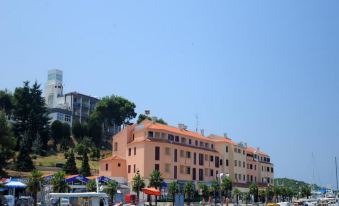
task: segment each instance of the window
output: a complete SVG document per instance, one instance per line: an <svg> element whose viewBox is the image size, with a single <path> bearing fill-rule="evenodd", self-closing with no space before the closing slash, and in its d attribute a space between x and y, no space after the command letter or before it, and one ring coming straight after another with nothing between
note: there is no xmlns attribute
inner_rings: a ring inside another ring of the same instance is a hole
<svg viewBox="0 0 339 206"><path fill-rule="evenodd" d="M213 162L214 158L214 156L210 156L210 161Z"/></svg>
<svg viewBox="0 0 339 206"><path fill-rule="evenodd" d="M174 166L174 179L177 179L177 166Z"/></svg>
<svg viewBox="0 0 339 206"><path fill-rule="evenodd" d="M122 164L118 163L118 167L121 167L121 165Z"/></svg>
<svg viewBox="0 0 339 206"><path fill-rule="evenodd" d="M241 167L241 161L238 161L238 166Z"/></svg>
<svg viewBox="0 0 339 206"><path fill-rule="evenodd" d="M273 166L271 169L271 173L275 172L274 171Z"/></svg>
<svg viewBox="0 0 339 206"><path fill-rule="evenodd" d="M236 167L237 165L237 160L234 161L235 165Z"/></svg>
<svg viewBox="0 0 339 206"><path fill-rule="evenodd" d="M133 167L133 171L135 174L136 170L136 164L134 164Z"/></svg>
<svg viewBox="0 0 339 206"><path fill-rule="evenodd" d="M129 148L128 151L128 156L131 156L131 148Z"/></svg>
<svg viewBox="0 0 339 206"><path fill-rule="evenodd" d="M209 161L208 155L206 153L205 156L205 161Z"/></svg>
<svg viewBox="0 0 339 206"><path fill-rule="evenodd" d="M186 167L186 174L190 174L191 172L191 168L190 167Z"/></svg>
<svg viewBox="0 0 339 206"><path fill-rule="evenodd" d="M170 148L168 147L165 148L165 153L166 155L170 155Z"/></svg>
<svg viewBox="0 0 339 206"><path fill-rule="evenodd" d="M234 152L237 153L237 148L234 148Z"/></svg>
<svg viewBox="0 0 339 206"><path fill-rule="evenodd" d="M108 164L105 164L105 170L108 171Z"/></svg>
<svg viewBox="0 0 339 206"><path fill-rule="evenodd" d="M179 136L175 136L175 141L178 142L179 142Z"/></svg>
<svg viewBox="0 0 339 206"><path fill-rule="evenodd" d="M210 176L213 177L214 176L214 172L212 168L210 171Z"/></svg>
<svg viewBox="0 0 339 206"><path fill-rule="evenodd" d="M161 137L162 139L166 139L166 133L161 133Z"/></svg>
<svg viewBox="0 0 339 206"><path fill-rule="evenodd" d="M211 144L211 149L214 149L214 144Z"/></svg>
<svg viewBox="0 0 339 206"><path fill-rule="evenodd" d="M193 158L193 164L196 165L196 153L194 153Z"/></svg>
<svg viewBox="0 0 339 206"><path fill-rule="evenodd" d="M203 175L204 171L203 173L203 169L199 169L199 181L203 181L204 180Z"/></svg>
<svg viewBox="0 0 339 206"><path fill-rule="evenodd" d="M209 146L209 144L207 143L205 143L205 148L208 148Z"/></svg>
<svg viewBox="0 0 339 206"><path fill-rule="evenodd" d="M237 180L237 176L238 177L236 173L235 175L235 179Z"/></svg>
<svg viewBox="0 0 339 206"><path fill-rule="evenodd" d="M226 146L226 153L228 153L228 146Z"/></svg>
<svg viewBox="0 0 339 206"><path fill-rule="evenodd" d="M190 138L189 140L189 145L191 145L192 144L192 140Z"/></svg>
<svg viewBox="0 0 339 206"><path fill-rule="evenodd" d="M254 166L254 170L258 169L257 168L255 164Z"/></svg>
<svg viewBox="0 0 339 206"><path fill-rule="evenodd" d="M195 140L195 146L198 146L198 142L199 141Z"/></svg>
<svg viewBox="0 0 339 206"><path fill-rule="evenodd" d="M154 135L153 131L149 131L148 133L148 137L151 138L155 137L154 136Z"/></svg>
<svg viewBox="0 0 339 206"><path fill-rule="evenodd" d="M155 160L160 160L160 147L157 147L156 145L155 150Z"/></svg>
<svg viewBox="0 0 339 206"><path fill-rule="evenodd" d="M243 177L243 181L246 181L246 178L244 174Z"/></svg>
<svg viewBox="0 0 339 206"><path fill-rule="evenodd" d="M160 138L160 133L159 132L155 132L155 138Z"/></svg>
<svg viewBox="0 0 339 206"><path fill-rule="evenodd" d="M114 151L118 151L118 143L116 141L114 144Z"/></svg>
<svg viewBox="0 0 339 206"><path fill-rule="evenodd" d="M174 149L174 162L177 162L177 149Z"/></svg>
<svg viewBox="0 0 339 206"><path fill-rule="evenodd" d="M226 161L226 166L229 166L229 162L227 158Z"/></svg>
<svg viewBox="0 0 339 206"><path fill-rule="evenodd" d="M66 122L70 122L71 120L71 116L69 115L65 115L65 120Z"/></svg>
<svg viewBox="0 0 339 206"><path fill-rule="evenodd" d="M200 154L199 152L199 165L204 165L204 159L203 154Z"/></svg>
<svg viewBox="0 0 339 206"><path fill-rule="evenodd" d="M186 144L186 138L182 137L181 139L181 143Z"/></svg>
<svg viewBox="0 0 339 206"><path fill-rule="evenodd" d="M128 165L128 173L131 173L131 165Z"/></svg>
<svg viewBox="0 0 339 206"><path fill-rule="evenodd" d="M241 174L238 174L238 178L241 182Z"/></svg>
<svg viewBox="0 0 339 206"><path fill-rule="evenodd" d="M268 168L267 166L267 172L271 171L270 170L269 166Z"/></svg>
<svg viewBox="0 0 339 206"><path fill-rule="evenodd" d="M196 180L196 168L193 168L192 171L193 175L192 173L192 180Z"/></svg>
<svg viewBox="0 0 339 206"><path fill-rule="evenodd" d="M219 157L215 156L215 167L218 168L219 168Z"/></svg>
<svg viewBox="0 0 339 206"><path fill-rule="evenodd" d="M160 170L160 168L159 164L155 164L155 165L154 169L158 171Z"/></svg>
<svg viewBox="0 0 339 206"><path fill-rule="evenodd" d="M245 162L243 162L243 168L245 168Z"/></svg>
<svg viewBox="0 0 339 206"><path fill-rule="evenodd" d="M134 147L134 155L136 155L136 147Z"/></svg>
<svg viewBox="0 0 339 206"><path fill-rule="evenodd" d="M210 169L206 168L204 170L204 174L207 178L209 175L209 170Z"/></svg>
<svg viewBox="0 0 339 206"><path fill-rule="evenodd" d="M170 134L168 134L168 140L173 141L174 141L174 136Z"/></svg>
<svg viewBox="0 0 339 206"><path fill-rule="evenodd" d="M218 164L223 165L223 161L224 160L220 159L220 163Z"/></svg>
<svg viewBox="0 0 339 206"><path fill-rule="evenodd" d="M204 143L202 142L200 142L200 147L204 147Z"/></svg>
<svg viewBox="0 0 339 206"><path fill-rule="evenodd" d="M191 152L187 151L186 152L186 158L191 158Z"/></svg>

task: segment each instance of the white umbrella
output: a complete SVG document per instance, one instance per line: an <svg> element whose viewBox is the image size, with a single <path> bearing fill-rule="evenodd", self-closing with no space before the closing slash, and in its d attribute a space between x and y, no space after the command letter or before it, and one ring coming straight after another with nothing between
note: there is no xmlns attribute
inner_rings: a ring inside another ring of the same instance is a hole
<svg viewBox="0 0 339 206"><path fill-rule="evenodd" d="M15 181L11 181L7 183L6 182L5 187L10 188L14 189L13 190L13 193L15 197L15 189L18 188L26 188L27 186L27 185L21 182Z"/></svg>
<svg viewBox="0 0 339 206"><path fill-rule="evenodd" d="M27 186L27 185L21 182L15 181L11 181L7 183L6 182L5 187L12 188L26 188Z"/></svg>

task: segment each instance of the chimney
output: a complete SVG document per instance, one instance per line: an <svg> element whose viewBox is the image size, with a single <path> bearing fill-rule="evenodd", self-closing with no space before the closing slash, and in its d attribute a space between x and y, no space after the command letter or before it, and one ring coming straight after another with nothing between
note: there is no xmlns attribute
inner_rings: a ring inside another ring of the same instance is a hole
<svg viewBox="0 0 339 206"><path fill-rule="evenodd" d="M200 131L202 136L204 136L204 129L201 129Z"/></svg>
<svg viewBox="0 0 339 206"><path fill-rule="evenodd" d="M260 151L260 147L255 148L258 150L256 151Z"/></svg>
<svg viewBox="0 0 339 206"><path fill-rule="evenodd" d="M228 138L228 137L227 133L225 133L223 134L224 138Z"/></svg>

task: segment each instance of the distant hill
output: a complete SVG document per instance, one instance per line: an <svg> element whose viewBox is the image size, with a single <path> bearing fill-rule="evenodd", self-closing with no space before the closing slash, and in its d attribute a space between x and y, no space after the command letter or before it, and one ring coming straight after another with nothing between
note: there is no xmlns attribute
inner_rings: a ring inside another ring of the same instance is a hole
<svg viewBox="0 0 339 206"><path fill-rule="evenodd" d="M300 190L298 189L304 186L312 186L312 189L316 189L316 190L320 188L318 185L313 185L305 182L292 179L286 178L275 178L274 181L274 185L277 186L283 186L288 187L294 190Z"/></svg>

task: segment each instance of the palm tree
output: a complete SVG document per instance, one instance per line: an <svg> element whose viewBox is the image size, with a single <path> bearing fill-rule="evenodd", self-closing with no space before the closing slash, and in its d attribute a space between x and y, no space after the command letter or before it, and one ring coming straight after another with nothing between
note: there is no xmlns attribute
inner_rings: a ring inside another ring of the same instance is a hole
<svg viewBox="0 0 339 206"><path fill-rule="evenodd" d="M35 170L33 170L29 179L29 181L27 185L27 189L32 193L34 201L34 205L37 205L37 193L41 190L41 186L43 179L42 174L43 176L42 172Z"/></svg>
<svg viewBox="0 0 339 206"><path fill-rule="evenodd" d="M221 184L221 189L223 192L225 199L229 197L230 190L231 192L232 190L232 182L230 178L226 176L226 177L223 178Z"/></svg>
<svg viewBox="0 0 339 206"><path fill-rule="evenodd" d="M118 182L114 181L116 180L112 180L108 182L104 191L111 197L112 205L114 202L114 197L117 192L118 186Z"/></svg>
<svg viewBox="0 0 339 206"><path fill-rule="evenodd" d="M236 187L233 191L233 198L236 198L236 202L238 206L239 197L241 193L242 192L238 189Z"/></svg>
<svg viewBox="0 0 339 206"><path fill-rule="evenodd" d="M54 174L51 180L51 183L53 187L53 192L59 193L68 192L66 191L70 188L69 187L65 179L65 173L62 171L61 171Z"/></svg>
<svg viewBox="0 0 339 206"><path fill-rule="evenodd" d="M199 189L201 190L202 196L203 201L207 201L209 196L209 189L207 185L203 183L199 183Z"/></svg>
<svg viewBox="0 0 339 206"><path fill-rule="evenodd" d="M188 202L188 206L190 205L190 203L191 197L194 192L194 187L192 182L190 181L188 182L187 182L184 188L184 192L187 197Z"/></svg>
<svg viewBox="0 0 339 206"><path fill-rule="evenodd" d="M216 198L217 200L216 195L217 191L219 191L220 187L216 179L213 179L211 182L211 186L210 188L212 193L213 191L214 197L214 201L216 206Z"/></svg>
<svg viewBox="0 0 339 206"><path fill-rule="evenodd" d="M254 198L254 202L257 202L258 200L258 193L259 191L257 185L254 183L252 183L249 187L249 192L251 196L252 194Z"/></svg>
<svg viewBox="0 0 339 206"><path fill-rule="evenodd" d="M161 189L162 183L163 183L163 179L161 174L160 171L156 170L153 170L153 171L150 176L150 181L149 186L151 187L155 187L157 189ZM155 196L156 206L157 204L157 196Z"/></svg>
<svg viewBox="0 0 339 206"><path fill-rule="evenodd" d="M173 201L172 200L173 206L174 206L175 200L175 196L179 191L179 186L176 181L172 181L174 182L169 183L168 189L168 193L170 193L172 195Z"/></svg>
<svg viewBox="0 0 339 206"><path fill-rule="evenodd" d="M95 187L97 187L96 182L95 180L90 180L86 185L87 190L90 192L95 192L97 188Z"/></svg>
<svg viewBox="0 0 339 206"><path fill-rule="evenodd" d="M139 192L145 187L145 183L143 178L140 176L139 171L138 171L136 175L133 177L132 186L132 190L137 193L137 198L139 202L139 194L140 196Z"/></svg>

